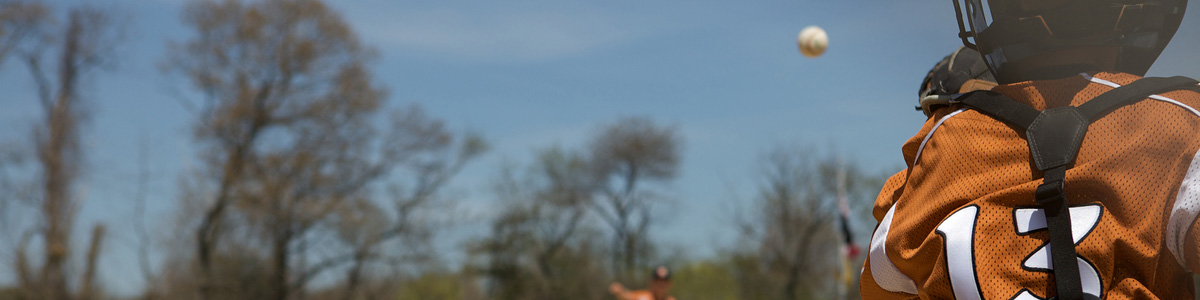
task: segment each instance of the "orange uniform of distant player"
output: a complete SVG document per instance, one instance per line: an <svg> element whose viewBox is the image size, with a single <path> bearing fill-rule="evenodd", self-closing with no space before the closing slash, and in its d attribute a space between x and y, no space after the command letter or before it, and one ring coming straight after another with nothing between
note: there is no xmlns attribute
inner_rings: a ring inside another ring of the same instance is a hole
<svg viewBox="0 0 1200 300"><path fill-rule="evenodd" d="M873 213L879 222L862 275L861 294L864 299L1036 299L1054 295L1054 277L1047 269L1045 220L1034 199L1034 190L1041 182L1041 173L1032 165L1027 143L1013 128L979 112L954 105L939 109L902 148L907 169L889 178L876 201ZM1185 90L1164 93L1114 111L1090 125L1074 166L1067 171L1065 191L1070 207L1083 290L1101 291L1103 299L1191 299L1194 292L1188 271L1200 271L1200 229L1196 217L1200 207L1200 106L1200 93ZM1102 73L1061 79L1012 83L993 90L1039 110L1066 105L1077 106L1114 87L1131 83L1140 77L1122 73Z"/></svg>
<svg viewBox="0 0 1200 300"><path fill-rule="evenodd" d="M622 284L615 282L611 283L609 288L611 293L615 296L617 300L674 300L676 299L668 294L671 286L671 272L666 266L658 266L652 270L647 290L639 290L633 291L627 290Z"/></svg>
<svg viewBox="0 0 1200 300"><path fill-rule="evenodd" d="M632 300L659 300L654 298L654 295L650 291L644 290L637 290L628 292L627 296ZM674 297L669 297L665 300L674 300Z"/></svg>

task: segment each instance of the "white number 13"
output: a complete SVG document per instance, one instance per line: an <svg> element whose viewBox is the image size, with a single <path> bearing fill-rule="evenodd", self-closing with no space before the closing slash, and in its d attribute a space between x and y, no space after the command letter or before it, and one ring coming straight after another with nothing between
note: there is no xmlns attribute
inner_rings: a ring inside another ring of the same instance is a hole
<svg viewBox="0 0 1200 300"><path fill-rule="evenodd" d="M982 292L978 283L974 260L974 237L979 206L971 205L962 208L950 215L937 227L936 232L944 238L947 266L955 299L982 299ZM1102 207L1097 204L1070 207L1073 242L1077 245L1098 225L1102 212ZM1031 208L1018 208L1013 211L1017 234L1024 235L1047 228L1044 213L1041 209ZM1083 257L1077 257L1083 292L1099 297L1101 296L1101 283L1100 278L1094 266ZM1021 263L1025 268L1045 272L1051 272L1053 268L1050 256L1050 246L1047 242ZM1026 289L1022 289L1011 299L1022 300L1044 299L1035 295Z"/></svg>

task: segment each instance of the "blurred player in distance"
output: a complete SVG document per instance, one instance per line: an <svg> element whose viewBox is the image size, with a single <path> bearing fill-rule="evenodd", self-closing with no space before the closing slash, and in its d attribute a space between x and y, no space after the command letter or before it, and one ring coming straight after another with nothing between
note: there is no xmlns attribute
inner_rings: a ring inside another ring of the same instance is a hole
<svg viewBox="0 0 1200 300"><path fill-rule="evenodd" d="M610 292L615 296L617 300L675 300L675 298L669 294L671 283L670 279L671 273L667 267L663 266L659 266L654 268L651 274L647 290L640 290L630 291L617 282L610 283Z"/></svg>

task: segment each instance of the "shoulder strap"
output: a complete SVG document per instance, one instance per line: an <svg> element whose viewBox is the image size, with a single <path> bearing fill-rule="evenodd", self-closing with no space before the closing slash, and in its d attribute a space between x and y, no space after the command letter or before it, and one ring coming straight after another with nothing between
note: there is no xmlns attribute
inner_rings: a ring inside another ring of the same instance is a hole
<svg viewBox="0 0 1200 300"><path fill-rule="evenodd" d="M1177 76L1166 78L1144 78L1105 93L1086 103L1079 106L1080 110L1093 122L1101 118L1116 109L1142 100L1151 95L1185 89L1196 89L1199 81L1187 77Z"/></svg>
<svg viewBox="0 0 1200 300"><path fill-rule="evenodd" d="M1138 102L1152 95L1162 93L1179 90L1190 89L1200 91L1197 80L1181 76L1167 78L1147 77L1109 91L1078 107L1081 113L1088 118L1090 124L1118 108ZM1026 131L1041 112L1029 106L1011 99L1004 95L990 90L981 90L963 94L951 102L960 103L1003 122L1017 127L1022 131Z"/></svg>
<svg viewBox="0 0 1200 300"><path fill-rule="evenodd" d="M1065 196L1065 173L1074 162L1089 125L1120 107L1138 102L1154 94L1183 89L1196 89L1198 81L1184 77L1166 78L1145 78L1109 91L1078 107L1069 106L1052 108L1040 111L996 92L980 91L964 94L955 101L1023 131L1036 167L1043 172L1043 183L1035 190L1035 198L1045 213L1050 243L1050 249L1058 300L1076 300L1097 298L1082 291L1074 240L1072 236L1069 204Z"/></svg>
<svg viewBox="0 0 1200 300"><path fill-rule="evenodd" d="M1007 124L1018 127L1020 132L1027 129L1033 121L1041 112L1023 103L1018 102L1000 93L988 90L981 90L964 94L953 101L964 105Z"/></svg>

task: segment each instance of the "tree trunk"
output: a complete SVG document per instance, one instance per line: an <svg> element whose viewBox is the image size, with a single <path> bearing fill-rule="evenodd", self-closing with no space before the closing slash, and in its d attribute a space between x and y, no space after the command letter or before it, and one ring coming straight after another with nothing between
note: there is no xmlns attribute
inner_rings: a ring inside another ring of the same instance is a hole
<svg viewBox="0 0 1200 300"><path fill-rule="evenodd" d="M290 222L282 222L282 224L276 226L280 227L279 234L275 239L272 251L273 253L272 258L274 271L271 278L274 295L273 299L278 300L287 300L290 287L288 283L289 261L289 251L288 247L292 240L292 232Z"/></svg>
<svg viewBox="0 0 1200 300"><path fill-rule="evenodd" d="M366 258L366 254L363 250L355 254L353 265L349 271L348 269L347 278L346 289L344 293L343 299L348 300L356 299L358 287L360 284L361 272Z"/></svg>
<svg viewBox="0 0 1200 300"><path fill-rule="evenodd" d="M82 300L88 300L93 299L95 286L94 281L97 261L102 244L106 231L104 225L96 225L93 229L91 240L87 255L86 265L77 299Z"/></svg>
<svg viewBox="0 0 1200 300"><path fill-rule="evenodd" d="M65 264L69 251L69 239L71 226L70 213L71 202L70 191L75 175L71 169L74 164L78 164L78 157L73 156L77 150L77 120L72 108L75 97L75 83L78 76L76 60L79 53L79 45L83 28L80 22L81 14L72 10L59 63L59 84L57 96L53 104L47 108L46 130L40 138L39 152L44 172L44 189L43 215L46 225L44 233L45 245L45 257L40 279L41 298L46 299L69 299L65 275Z"/></svg>
<svg viewBox="0 0 1200 300"><path fill-rule="evenodd" d="M797 295L798 281L799 280L800 266L794 263L789 266L786 277L785 292L785 299L790 300L795 300Z"/></svg>
<svg viewBox="0 0 1200 300"><path fill-rule="evenodd" d="M35 285L33 276L27 259L26 250L31 234L27 234L23 236L18 247L17 247L15 256L16 260L15 264L18 277L20 290L19 291L20 299L31 299L36 298L36 290L33 289Z"/></svg>
<svg viewBox="0 0 1200 300"><path fill-rule="evenodd" d="M196 230L197 258L201 273L201 278L199 286L200 299L204 300L211 299L214 287L212 267L212 256L217 247L216 243L219 234L218 227L220 220L229 201L235 183L241 176L244 166L244 162L250 147L256 139L265 122L261 118L254 121L246 138L229 150L230 155L222 170L222 178L214 204L206 212L204 218Z"/></svg>

